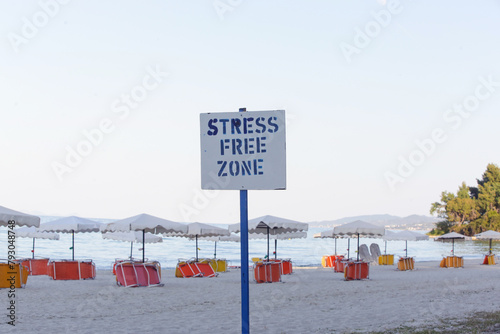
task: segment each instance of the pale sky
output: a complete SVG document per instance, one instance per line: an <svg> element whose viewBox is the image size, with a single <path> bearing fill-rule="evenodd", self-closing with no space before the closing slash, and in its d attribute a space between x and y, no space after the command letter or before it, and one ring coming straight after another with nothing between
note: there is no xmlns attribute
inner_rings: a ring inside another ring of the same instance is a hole
<svg viewBox="0 0 500 334"><path fill-rule="evenodd" d="M0 0L0 14L1 180L0 205L34 214L107 218L120 218L145 213L180 222L234 223L239 221L239 191L220 191L208 194L200 187L200 112L234 112L244 106L250 111L284 109L287 115L287 190L249 191L249 218L270 214L308 222L368 214L428 215L431 202L438 201L443 190L456 191L462 180L474 186L489 163L500 164L498 129L500 122L500 1L376 1L302 1L234 0L178 1ZM78 158L68 152L86 153Z"/></svg>

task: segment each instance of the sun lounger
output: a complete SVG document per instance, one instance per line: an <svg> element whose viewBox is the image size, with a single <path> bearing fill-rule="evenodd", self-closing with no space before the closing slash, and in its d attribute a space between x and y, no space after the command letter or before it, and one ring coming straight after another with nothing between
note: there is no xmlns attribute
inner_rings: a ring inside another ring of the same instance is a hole
<svg viewBox="0 0 500 334"><path fill-rule="evenodd" d="M394 254L383 254L378 257L378 264L381 265L393 265L394 263Z"/></svg>
<svg viewBox="0 0 500 334"><path fill-rule="evenodd" d="M322 257L322 266L325 268L335 268L337 258L344 258L344 256L342 255L327 255Z"/></svg>
<svg viewBox="0 0 500 334"><path fill-rule="evenodd" d="M49 260L48 258L38 258L36 259L19 259L19 260L22 264L24 266L28 267L29 271L29 275L33 276L36 275L48 275L47 272L47 267Z"/></svg>
<svg viewBox="0 0 500 334"><path fill-rule="evenodd" d="M413 257L400 257L398 263L398 270L402 271L413 270L415 261Z"/></svg>
<svg viewBox="0 0 500 334"><path fill-rule="evenodd" d="M330 255L324 255L326 256L322 256L322 267L325 268L332 268L336 265L335 264L334 256Z"/></svg>
<svg viewBox="0 0 500 334"><path fill-rule="evenodd" d="M52 260L48 262L47 269L47 274L54 280L77 280L94 279L96 275L96 270L94 262L91 260L74 261L70 260Z"/></svg>
<svg viewBox="0 0 500 334"><path fill-rule="evenodd" d="M288 275L293 273L293 270L292 263L291 259L272 259L268 261L275 262L280 262L281 264L281 274L284 275Z"/></svg>
<svg viewBox="0 0 500 334"><path fill-rule="evenodd" d="M13 287L18 288L24 288L26 284L29 275L29 271L28 267L24 266L20 263L9 263L5 260L6 263L0 263L0 288L9 288Z"/></svg>
<svg viewBox="0 0 500 334"><path fill-rule="evenodd" d="M159 262L155 261L148 262L128 261L123 261L116 264L116 278L118 286L131 287L140 287L163 286L161 283L161 267Z"/></svg>
<svg viewBox="0 0 500 334"><path fill-rule="evenodd" d="M266 283L281 282L281 271L282 273L281 265L281 261L261 261L254 264L254 275L256 283Z"/></svg>
<svg viewBox="0 0 500 334"><path fill-rule="evenodd" d="M334 271L338 273L343 273L345 265L349 262L349 259L346 259L340 256L336 258L335 264Z"/></svg>
<svg viewBox="0 0 500 334"><path fill-rule="evenodd" d="M485 265L495 265L495 255L493 254L486 254L484 260L482 264Z"/></svg>
<svg viewBox="0 0 500 334"><path fill-rule="evenodd" d="M355 280L368 279L369 277L369 263L364 261L353 261L347 263L344 269L344 276L345 280Z"/></svg>
<svg viewBox="0 0 500 334"><path fill-rule="evenodd" d="M378 264L378 260L381 255L381 253L379 245L375 243L373 243L370 245L370 249L372 260L375 264Z"/></svg>
<svg viewBox="0 0 500 334"><path fill-rule="evenodd" d="M199 259L198 261L194 260L179 260L176 268L175 275L177 277L181 277L185 278L190 277L215 277L218 275L215 271L211 264L209 259Z"/></svg>
<svg viewBox="0 0 500 334"><path fill-rule="evenodd" d="M463 257L453 256L447 256L443 258L440 264L440 267L449 268L457 268L464 267L464 264Z"/></svg>
<svg viewBox="0 0 500 334"><path fill-rule="evenodd" d="M362 244L359 248L359 258L364 261L367 262L372 262L372 257L369 250L367 245L366 244Z"/></svg>
<svg viewBox="0 0 500 334"><path fill-rule="evenodd" d="M228 268L227 261L226 259L210 259L210 264L216 273L217 272L225 272L229 271L226 269Z"/></svg>

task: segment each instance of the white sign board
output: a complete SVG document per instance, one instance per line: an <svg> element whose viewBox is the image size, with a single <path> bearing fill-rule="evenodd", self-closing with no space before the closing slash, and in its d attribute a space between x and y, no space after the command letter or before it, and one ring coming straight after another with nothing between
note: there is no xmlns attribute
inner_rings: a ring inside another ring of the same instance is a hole
<svg viewBox="0 0 500 334"><path fill-rule="evenodd" d="M274 111L234 112L228 113L208 113L200 114L201 142L201 183L202 189L246 190L273 190L286 188L286 153L285 110L276 110Z"/></svg>

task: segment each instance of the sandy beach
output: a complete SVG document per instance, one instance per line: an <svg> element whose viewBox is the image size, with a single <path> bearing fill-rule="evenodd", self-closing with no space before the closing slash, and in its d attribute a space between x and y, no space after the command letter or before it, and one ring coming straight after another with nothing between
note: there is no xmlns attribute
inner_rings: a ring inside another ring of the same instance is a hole
<svg viewBox="0 0 500 334"><path fill-rule="evenodd" d="M281 277L284 283L258 284L251 282L250 293L251 331L255 333L336 333L378 331L404 326L418 327L422 325L439 324L440 319L451 318L463 319L466 315L480 311L497 311L500 307L498 292L500 288L500 266L483 266L467 260L463 269L449 269L439 268L439 262L417 262L415 271L399 272L392 266L371 266L370 279L362 281L343 281L343 275L324 268L296 268L294 274ZM164 287L138 288L125 288L117 286L111 271L99 271L95 280L77 281L54 281L46 276L34 276L29 278L26 288L16 290L16 323L15 332L30 333L50 332L97 333L111 332L116 333L156 332L171 333L241 333L240 296L240 270L234 269L215 278L174 278L174 270L162 270ZM0 332L6 333L14 328L5 323L6 315L0 326ZM0 302L7 307L7 289L0 291Z"/></svg>

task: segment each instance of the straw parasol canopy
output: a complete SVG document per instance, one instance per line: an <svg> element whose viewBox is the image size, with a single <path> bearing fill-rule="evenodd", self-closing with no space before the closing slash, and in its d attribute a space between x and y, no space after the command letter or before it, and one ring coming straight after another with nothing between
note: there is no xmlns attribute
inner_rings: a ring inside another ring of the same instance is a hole
<svg viewBox="0 0 500 334"><path fill-rule="evenodd" d="M386 233L383 237L384 240L394 240L405 241L406 243L405 249L406 253L406 257L408 257L408 255L407 248L408 250L407 243L409 241L415 241L428 240L429 238L430 237L424 234L408 230L404 230L404 231L394 233L386 234L390 231L386 231Z"/></svg>
<svg viewBox="0 0 500 334"><path fill-rule="evenodd" d="M138 242L152 243L156 243L163 242L162 236L158 236L148 232L145 235L145 240L142 239L142 232L138 231L131 231L127 232L109 232L101 234L103 239L115 240L129 242L131 243L130 259L132 259L133 249L133 242L140 243ZM144 243L143 246L144 248Z"/></svg>
<svg viewBox="0 0 500 334"><path fill-rule="evenodd" d="M71 233L72 235L72 259L74 262L74 233L83 233L98 232L100 227L101 223L88 219L75 216L69 216L41 224L40 231L50 232Z"/></svg>
<svg viewBox="0 0 500 334"><path fill-rule="evenodd" d="M155 234L168 233L173 233L175 234L187 232L187 225L143 213L138 215L119 220L102 225L100 230L104 233L107 232L115 232L119 231L123 232L132 231L142 231L143 239L143 244L145 240L145 233L148 232ZM145 247L143 247L143 253L142 260L145 261Z"/></svg>
<svg viewBox="0 0 500 334"><path fill-rule="evenodd" d="M274 216L267 215L261 217L255 218L248 221L248 230L249 234L261 234L267 236L267 258L269 258L269 237L272 235L286 234L287 233L296 232L307 231L309 226L308 224L292 220ZM231 224L228 228L230 232L236 233L240 232L240 222L235 224Z"/></svg>
<svg viewBox="0 0 500 334"><path fill-rule="evenodd" d="M454 257L454 244L455 240L465 240L467 237L464 235L454 232L449 232L451 233L444 234L440 236L435 239L437 241L452 240L452 254Z"/></svg>
<svg viewBox="0 0 500 334"><path fill-rule="evenodd" d="M352 222L348 223L338 226L334 227L333 233L342 236L347 236L351 237L356 235L358 240L358 246L357 259L359 262L359 240L360 236L367 237L382 237L385 233L385 228L383 227L374 225L364 221L359 220Z"/></svg>
<svg viewBox="0 0 500 334"><path fill-rule="evenodd" d="M500 240L500 232L495 231L491 230L487 230L489 231L482 232L478 234L475 235L476 239L489 240L489 254L492 254L492 240Z"/></svg>
<svg viewBox="0 0 500 334"><path fill-rule="evenodd" d="M14 221L16 226L29 226L40 227L40 218L36 216L31 215L20 212L1 206L0 207L0 226L8 226L9 221Z"/></svg>
<svg viewBox="0 0 500 334"><path fill-rule="evenodd" d="M39 229L33 226L29 226L31 227L23 227L15 229L16 236L20 237L33 238L32 257L34 260L35 256L35 239L40 239L59 240L60 236L56 233L40 231Z"/></svg>
<svg viewBox="0 0 500 334"><path fill-rule="evenodd" d="M195 222L196 223L191 223L187 224L187 232L183 234L174 235L170 234L166 234L166 236L184 237L189 238L194 238L196 241L196 261L198 261L198 237L216 237L225 236L229 237L230 233L227 228L222 228L207 224Z"/></svg>

